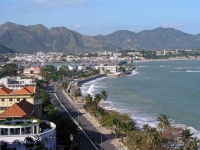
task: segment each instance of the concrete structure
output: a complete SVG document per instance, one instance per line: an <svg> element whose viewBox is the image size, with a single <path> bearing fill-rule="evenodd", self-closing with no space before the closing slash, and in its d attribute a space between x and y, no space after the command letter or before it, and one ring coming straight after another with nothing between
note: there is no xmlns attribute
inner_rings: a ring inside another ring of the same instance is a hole
<svg viewBox="0 0 200 150"><path fill-rule="evenodd" d="M3 147L9 149L16 148L14 149L18 150L37 149L36 142L43 142L46 149L51 150L56 150L56 126L54 123L44 120L40 120L36 118L37 112L37 106L35 106L25 100L24 100L14 104L13 105L1 114L0 115L0 140L1 150ZM40 124L45 124L49 127L44 128L40 128Z"/></svg>
<svg viewBox="0 0 200 150"><path fill-rule="evenodd" d="M5 87L0 88L0 113L2 113L7 109L13 105L13 104L18 103L23 100L25 100L34 105L37 107L37 118L41 118L42 116L42 99L36 97L37 94L35 90L36 87L34 86L26 86L28 87L24 87L16 91L13 90Z"/></svg>
<svg viewBox="0 0 200 150"><path fill-rule="evenodd" d="M39 75L41 71L41 68L38 66L35 67L27 68L24 69L23 74L32 76L37 75Z"/></svg>
<svg viewBox="0 0 200 150"><path fill-rule="evenodd" d="M5 77L0 79L0 87L3 87L4 86L13 90L18 90L25 86L36 86L36 79L25 77L21 77L17 76L19 77Z"/></svg>
<svg viewBox="0 0 200 150"><path fill-rule="evenodd" d="M118 72L119 72L119 64L118 66L119 62L117 60L116 62L112 62L108 64L101 64L98 66L96 67L100 68L100 73L106 73L108 71L110 73L114 74Z"/></svg>

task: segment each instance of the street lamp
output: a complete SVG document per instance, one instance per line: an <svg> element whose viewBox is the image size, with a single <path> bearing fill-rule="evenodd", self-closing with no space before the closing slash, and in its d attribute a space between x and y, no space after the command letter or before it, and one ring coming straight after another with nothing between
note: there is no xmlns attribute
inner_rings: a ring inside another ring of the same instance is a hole
<svg viewBox="0 0 200 150"><path fill-rule="evenodd" d="M101 148L102 146L102 132L100 130L101 134Z"/></svg>

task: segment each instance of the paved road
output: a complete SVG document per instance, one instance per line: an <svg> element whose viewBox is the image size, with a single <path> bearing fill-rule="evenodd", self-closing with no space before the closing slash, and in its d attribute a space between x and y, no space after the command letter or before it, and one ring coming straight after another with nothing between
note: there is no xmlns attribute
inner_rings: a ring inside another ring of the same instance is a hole
<svg viewBox="0 0 200 150"><path fill-rule="evenodd" d="M56 89L56 94L58 97L60 101L66 108L71 115L72 116L81 124L82 128L84 128L85 131L90 137L93 141L105 150L115 150L115 148L111 145L110 144L110 140L115 138L114 135L108 134L106 135L99 132L99 130L94 127L78 110L79 109L83 106L82 104L78 104L72 103L67 99L61 88L57 88L59 89ZM79 133L74 139L79 145L80 148L84 150L91 150L96 149L93 147L92 149L92 145L85 135L81 132L79 132ZM50 95L53 103L60 113L69 117L70 117L65 111L54 94L52 92ZM54 91L53 87L50 87L49 90ZM85 145L90 145L91 146L87 148L87 146L86 147L82 147ZM81 141L82 145L80 143ZM84 138L84 142L83 140Z"/></svg>
<svg viewBox="0 0 200 150"><path fill-rule="evenodd" d="M97 149L94 145L87 137L79 127L78 129L79 131L77 135L74 135L74 140L78 145L81 149L82 150L97 150ZM57 98L58 97L54 94L56 93L49 93L51 100L52 104L54 105L57 110L59 114L63 115L63 116L71 118L71 117L64 107L63 106L59 101Z"/></svg>

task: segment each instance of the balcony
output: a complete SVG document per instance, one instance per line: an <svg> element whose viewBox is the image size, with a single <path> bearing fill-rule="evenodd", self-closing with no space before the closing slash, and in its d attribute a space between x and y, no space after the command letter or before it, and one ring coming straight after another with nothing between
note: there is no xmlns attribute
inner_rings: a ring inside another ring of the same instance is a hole
<svg viewBox="0 0 200 150"><path fill-rule="evenodd" d="M1 121L0 124L0 145L7 145L7 148L18 147L23 150L24 148L25 150L27 145L31 146L30 145L30 143L27 143L26 139L27 137L31 137L33 140L35 136L39 136L41 141L43 141L45 145L48 149L55 149L56 141L56 125L53 123L45 120L29 119L15 119L17 120L12 119L14 120L9 120ZM35 146L33 142L31 145Z"/></svg>

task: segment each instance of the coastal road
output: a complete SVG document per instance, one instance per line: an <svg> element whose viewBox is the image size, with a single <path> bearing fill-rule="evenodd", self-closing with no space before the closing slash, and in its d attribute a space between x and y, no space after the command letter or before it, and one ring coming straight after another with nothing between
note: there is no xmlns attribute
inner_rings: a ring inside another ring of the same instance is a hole
<svg viewBox="0 0 200 150"><path fill-rule="evenodd" d="M97 150L97 149L94 145L87 137L79 127L78 129L78 134L76 135L74 135L74 139L73 139L78 145L81 149L82 150ZM57 110L59 114L65 117L71 118L71 114L70 116L69 114L63 106L59 101L58 97L54 94L56 93L51 92L53 93L49 93L49 95L51 99L51 101L54 106ZM48 88L45 90L47 91L50 89Z"/></svg>
<svg viewBox="0 0 200 150"><path fill-rule="evenodd" d="M84 128L85 132L89 135L92 140L103 149L106 150L117 150L111 145L110 144L110 140L114 139L115 137L115 135L111 134L102 134L100 131L103 129L97 129L92 125L88 119L83 116L84 115L79 112L79 109L83 107L83 104L76 104L67 99L66 95L65 94L60 87L58 88L57 88L55 92L58 97L60 101L66 108L71 115L72 116L81 124L82 128ZM78 140L77 142L81 148L81 149L85 149L81 146L83 145L87 145L88 144L84 142L86 141L80 143L80 141L83 139L81 138L76 139ZM57 99L56 101L52 102L52 103L56 105L59 105L59 101ZM50 90L52 91L54 90L52 86ZM53 94L49 94L51 95L53 99L55 99L55 97L53 98ZM61 109L60 107L59 110ZM82 137L85 138L87 137ZM64 113L63 111L62 113ZM68 117L70 117L69 115Z"/></svg>

